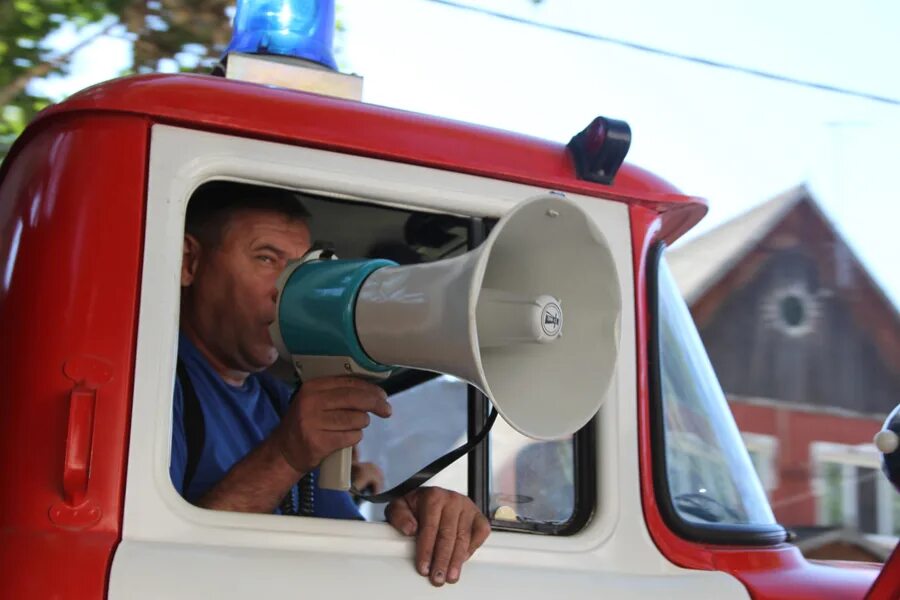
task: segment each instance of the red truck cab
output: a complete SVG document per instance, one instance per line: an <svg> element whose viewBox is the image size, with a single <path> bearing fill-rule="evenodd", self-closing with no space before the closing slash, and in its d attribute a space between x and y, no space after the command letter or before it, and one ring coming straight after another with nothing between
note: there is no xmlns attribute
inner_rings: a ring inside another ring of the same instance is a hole
<svg viewBox="0 0 900 600"><path fill-rule="evenodd" d="M181 248L185 208L192 192L205 181L224 179L300 190L315 197L312 225L350 254L361 253L383 237L396 242L413 215L437 216L450 242L417 249L436 258L456 242L472 248L485 230L519 200L548 191L593 202L619 269L622 306L620 355L611 387L600 414L564 446L570 509L562 518L521 518L530 509L516 505L512 520L493 509L522 501L491 493L504 485L485 457L471 462L461 486L487 508L496 532L467 566L459 583L439 593L498 597L646 597L863 598L878 574L878 566L810 563L775 523L699 341L665 268L664 248L704 217L706 205L647 172L625 163L610 185L579 179L570 150L561 144L372 105L207 76L155 75L122 79L89 89L43 112L18 140L0 170L0 329L3 333L0 498L0 555L5 575L0 583L3 597L219 597L314 592L314 596L418 596L437 592L413 572L410 542L382 524L212 512L181 500L168 478Z"/></svg>

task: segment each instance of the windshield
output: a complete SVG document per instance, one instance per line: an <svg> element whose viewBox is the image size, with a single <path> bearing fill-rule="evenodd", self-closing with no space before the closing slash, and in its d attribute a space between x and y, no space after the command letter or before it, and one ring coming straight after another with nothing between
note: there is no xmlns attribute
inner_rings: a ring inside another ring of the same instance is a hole
<svg viewBox="0 0 900 600"><path fill-rule="evenodd" d="M665 261L661 258L658 270L659 386L662 397L666 472L672 505L683 520L697 524L758 525L775 526L774 517L728 406L691 316Z"/></svg>

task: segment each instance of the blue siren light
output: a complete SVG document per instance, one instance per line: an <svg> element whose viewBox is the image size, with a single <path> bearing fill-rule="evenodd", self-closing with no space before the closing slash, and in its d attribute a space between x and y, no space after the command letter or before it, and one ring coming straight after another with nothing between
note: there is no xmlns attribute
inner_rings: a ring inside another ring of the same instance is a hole
<svg viewBox="0 0 900 600"><path fill-rule="evenodd" d="M236 52L288 56L318 63L337 71L332 49L335 24L334 0L239 0L237 4L232 39L225 53Z"/></svg>

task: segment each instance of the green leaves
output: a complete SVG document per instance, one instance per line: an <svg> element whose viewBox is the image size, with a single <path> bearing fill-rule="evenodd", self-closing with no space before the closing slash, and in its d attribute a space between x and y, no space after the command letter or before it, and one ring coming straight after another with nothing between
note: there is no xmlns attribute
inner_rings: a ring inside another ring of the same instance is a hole
<svg viewBox="0 0 900 600"><path fill-rule="evenodd" d="M66 61L54 62L53 57L60 52L46 46L45 39L63 23L68 21L78 26L96 22L113 11L121 10L129 0L14 0L0 4L0 100L0 157L4 156L9 146L36 113L50 103L47 98L28 91L28 83L33 78L64 70Z"/></svg>
<svg viewBox="0 0 900 600"><path fill-rule="evenodd" d="M128 37L133 40L133 64L122 74L157 71L162 60L174 60L178 71L204 69L216 60L230 38L230 27L226 9L234 4L234 0L12 0L0 4L0 159L4 156L10 144L39 111L51 101L28 87L32 80L54 73L65 73L74 50L85 46L94 38L107 33ZM75 47L51 46L48 39L64 25L73 26L82 38ZM96 27L102 22L109 25Z"/></svg>

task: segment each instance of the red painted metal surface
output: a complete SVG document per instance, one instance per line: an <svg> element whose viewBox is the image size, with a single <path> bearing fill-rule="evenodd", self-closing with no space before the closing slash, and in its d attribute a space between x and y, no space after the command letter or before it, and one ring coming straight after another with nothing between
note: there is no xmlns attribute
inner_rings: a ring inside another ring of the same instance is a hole
<svg viewBox="0 0 900 600"><path fill-rule="evenodd" d="M651 173L625 163L611 186L577 180L571 158L562 144L523 135L369 104L202 75L148 75L121 79L90 88L41 113L36 122L70 114L108 112L149 117L156 122L385 159L535 185L652 206L654 210L676 213L666 221L665 239L673 241L706 215L706 203L698 198L681 195L676 188Z"/></svg>
<svg viewBox="0 0 900 600"><path fill-rule="evenodd" d="M891 555L885 563L878 577L866 597L866 600L895 600L900 597L900 543L898 543Z"/></svg>
<svg viewBox="0 0 900 600"><path fill-rule="evenodd" d="M4 466L0 471L0 560L4 573L0 581L1 598L101 597L105 594L110 558L120 536L139 280L148 123L140 119L95 115L57 119L28 131L3 166L0 190L0 330L3 338L0 374L4 392L0 393L0 451Z"/></svg>
<svg viewBox="0 0 900 600"><path fill-rule="evenodd" d="M863 598L876 576L879 567L866 564L837 566L808 562L796 547L786 544L770 547L736 547L696 543L679 537L665 523L656 500L653 478L652 440L650 422L650 401L648 345L639 343L637 353L640 478L644 518L652 538L663 554L675 564L686 568L723 571L736 576L747 588L754 599L830 600ZM649 340L650 311L647 295L648 255L652 245L660 240L666 215L661 218L653 211L641 206L632 206L630 210L632 225L632 238L635 278L636 331L638 340Z"/></svg>

